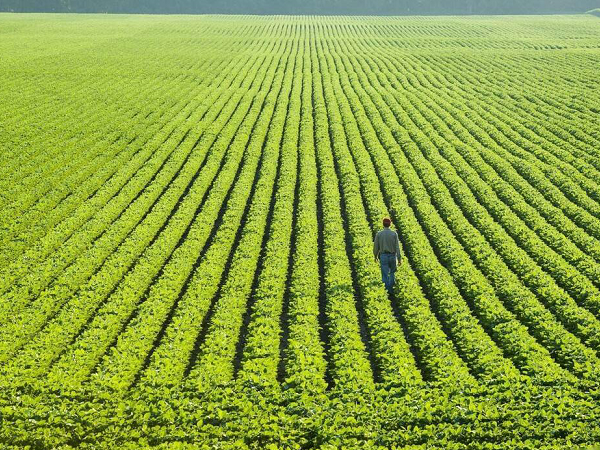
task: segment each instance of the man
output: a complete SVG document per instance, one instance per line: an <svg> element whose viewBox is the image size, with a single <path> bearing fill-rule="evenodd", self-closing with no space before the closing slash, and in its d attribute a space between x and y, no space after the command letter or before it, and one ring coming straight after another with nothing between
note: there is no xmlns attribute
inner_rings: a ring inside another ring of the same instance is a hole
<svg viewBox="0 0 600 450"><path fill-rule="evenodd" d="M397 268L398 262L401 257L398 234L395 231L390 229L391 223L391 219L384 217L383 222L384 229L378 232L375 237L373 251L376 261L379 260L381 268L382 280L388 293L392 293L395 280L395 272Z"/></svg>

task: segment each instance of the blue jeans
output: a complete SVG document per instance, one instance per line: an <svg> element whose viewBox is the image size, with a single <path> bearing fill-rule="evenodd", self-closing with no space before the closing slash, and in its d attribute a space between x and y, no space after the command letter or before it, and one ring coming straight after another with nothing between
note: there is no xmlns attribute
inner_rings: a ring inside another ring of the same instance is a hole
<svg viewBox="0 0 600 450"><path fill-rule="evenodd" d="M395 274L397 267L396 254L381 253L379 256L382 276L382 280L388 292L391 293L395 282Z"/></svg>

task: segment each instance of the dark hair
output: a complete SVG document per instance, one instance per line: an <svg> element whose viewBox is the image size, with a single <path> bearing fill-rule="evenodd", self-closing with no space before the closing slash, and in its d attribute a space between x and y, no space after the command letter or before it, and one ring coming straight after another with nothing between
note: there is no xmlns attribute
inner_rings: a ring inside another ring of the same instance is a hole
<svg viewBox="0 0 600 450"><path fill-rule="evenodd" d="M391 224L391 219L386 217L386 218L383 219L383 223L384 227L389 227Z"/></svg>

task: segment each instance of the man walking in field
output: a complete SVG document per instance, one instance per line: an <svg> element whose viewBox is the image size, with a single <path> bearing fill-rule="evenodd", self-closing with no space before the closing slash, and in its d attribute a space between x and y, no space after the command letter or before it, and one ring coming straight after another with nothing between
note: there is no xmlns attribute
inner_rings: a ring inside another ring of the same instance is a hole
<svg viewBox="0 0 600 450"><path fill-rule="evenodd" d="M395 231L390 229L391 219L384 217L383 222L384 229L378 232L375 237L373 251L376 261L379 260L381 268L382 280L388 293L392 293L395 280L395 273L397 268L398 262L401 257L398 234Z"/></svg>

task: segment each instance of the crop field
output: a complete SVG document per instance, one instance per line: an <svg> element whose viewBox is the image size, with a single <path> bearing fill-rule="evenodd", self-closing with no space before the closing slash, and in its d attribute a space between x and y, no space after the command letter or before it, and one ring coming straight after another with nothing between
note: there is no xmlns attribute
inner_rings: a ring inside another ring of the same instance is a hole
<svg viewBox="0 0 600 450"><path fill-rule="evenodd" d="M591 15L520 17L386 17L6 15L0 15L0 448L206 448L591 449L600 444L600 19ZM391 217L404 253L393 295L388 297L372 252L373 238L385 216Z"/></svg>

